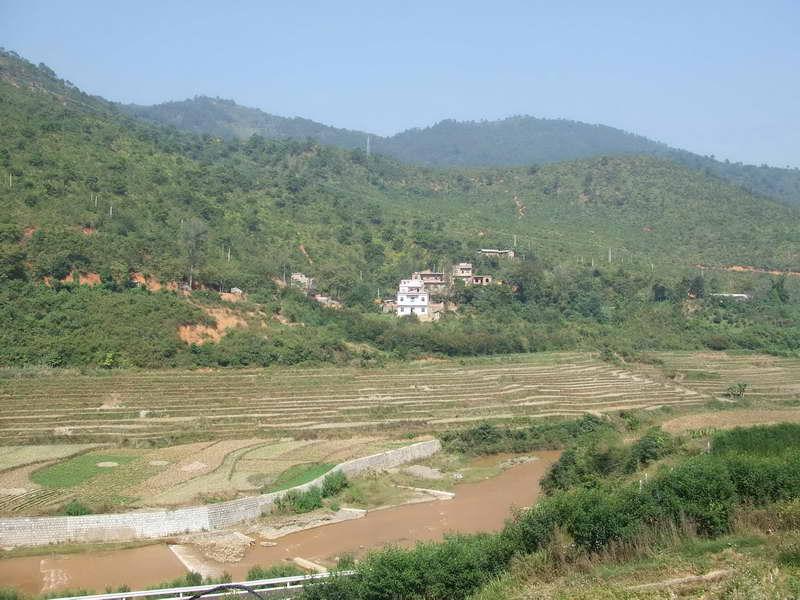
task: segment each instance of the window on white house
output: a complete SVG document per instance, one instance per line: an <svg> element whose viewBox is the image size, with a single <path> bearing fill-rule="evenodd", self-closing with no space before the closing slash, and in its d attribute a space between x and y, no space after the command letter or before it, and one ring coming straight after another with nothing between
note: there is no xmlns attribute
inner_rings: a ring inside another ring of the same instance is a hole
<svg viewBox="0 0 800 600"><path fill-rule="evenodd" d="M425 307L421 307L420 310L420 312L424 313L426 312L426 308Z"/></svg>

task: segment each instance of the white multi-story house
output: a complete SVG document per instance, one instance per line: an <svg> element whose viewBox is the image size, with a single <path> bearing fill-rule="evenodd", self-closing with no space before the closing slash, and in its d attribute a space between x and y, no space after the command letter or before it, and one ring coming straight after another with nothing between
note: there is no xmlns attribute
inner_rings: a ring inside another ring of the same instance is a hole
<svg viewBox="0 0 800 600"><path fill-rule="evenodd" d="M430 317L429 310L429 294L425 290L425 284L421 278L414 278L401 280L397 294L396 309L397 316L405 316L416 315L421 319L425 320Z"/></svg>

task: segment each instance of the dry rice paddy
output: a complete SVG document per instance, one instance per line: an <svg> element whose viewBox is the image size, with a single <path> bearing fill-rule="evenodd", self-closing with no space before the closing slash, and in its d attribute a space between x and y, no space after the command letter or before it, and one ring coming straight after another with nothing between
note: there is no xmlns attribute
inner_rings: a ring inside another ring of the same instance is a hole
<svg viewBox="0 0 800 600"><path fill-rule="evenodd" d="M651 413L658 421L669 415L676 432L721 419L728 423L800 419L800 359L716 353L668 353L654 355L658 364L621 367L602 362L591 354L559 353L454 361L427 361L379 370L351 368L231 370L200 372L117 372L86 375L56 373L35 378L0 376L0 514L36 514L56 511L74 497L96 509L172 506L253 494L295 465L339 462L406 443L403 434L441 430L485 420L521 423L549 416L565 417L639 409L667 408L667 413ZM37 484L43 470L75 457L91 472L90 477L59 489ZM733 403L723 396L729 385L748 383L744 401ZM54 444L33 445L47 439Z"/></svg>
<svg viewBox="0 0 800 600"><path fill-rule="evenodd" d="M653 378L604 363L588 354L566 353L505 357L489 360L424 362L380 370L345 368L241 371L113 373L105 375L56 375L34 378L0 378L0 444L35 443L39 440L110 442L151 440L202 439L264 435L326 434L386 431L430 430L481 420L520 420L557 415L565 416L655 405L690 405L706 401L701 393L662 378Z"/></svg>

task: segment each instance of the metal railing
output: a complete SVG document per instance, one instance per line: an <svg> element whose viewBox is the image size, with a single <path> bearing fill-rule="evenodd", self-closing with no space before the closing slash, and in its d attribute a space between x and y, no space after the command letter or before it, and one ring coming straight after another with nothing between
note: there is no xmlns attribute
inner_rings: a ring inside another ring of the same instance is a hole
<svg viewBox="0 0 800 600"><path fill-rule="evenodd" d="M206 592L220 586L220 584L207 584L205 585L124 592L56 598L51 600L131 600L135 599L184 600L203 592ZM246 587L260 594L270 594L281 591L300 590L307 582L323 580L332 576L348 576L353 575L355 571L339 571L334 573L322 573L240 582L236 582L230 585L237 585ZM204 594L204 598L219 598L249 594L246 589L227 589L212 593Z"/></svg>

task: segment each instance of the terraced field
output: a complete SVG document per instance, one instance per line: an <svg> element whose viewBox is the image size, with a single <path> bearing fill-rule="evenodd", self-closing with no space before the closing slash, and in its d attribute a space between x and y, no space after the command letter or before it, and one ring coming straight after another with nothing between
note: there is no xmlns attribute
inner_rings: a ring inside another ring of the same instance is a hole
<svg viewBox="0 0 800 600"><path fill-rule="evenodd" d="M60 373L34 378L0 377L0 451L6 449L0 467L0 514L40 514L59 510L72 498L99 510L153 506L175 506L252 494L271 485L282 474L301 465L332 464L406 443L405 434L440 430L480 420L507 421L515 423L546 417L669 407L676 410L651 414L670 431L694 431L760 422L800 421L800 359L717 353L666 353L653 355L652 363L617 368L588 354L560 353L455 361L427 361L380 370L330 368L301 370L273 369L253 371L105 373L84 376ZM744 400L732 401L724 395L730 384L747 383ZM49 445L34 445L45 438Z"/></svg>
<svg viewBox="0 0 800 600"><path fill-rule="evenodd" d="M150 450L126 448L96 450L83 453L77 457L0 471L0 515L22 515L58 512L69 500L76 499L96 511L118 510L151 506L175 506L197 504L210 499L224 499L256 494L292 469L301 470L304 465L331 464L383 451L410 442L372 437L358 437L346 439L314 440L272 439L232 439L185 444Z"/></svg>
<svg viewBox="0 0 800 600"><path fill-rule="evenodd" d="M588 354L563 353L529 355L469 361L431 361L379 370L328 368L323 369L193 372L126 372L92 375L57 375L34 378L0 378L0 444L34 443L38 440L109 442L156 440L206 439L284 434L353 435L357 432L431 430L479 420L515 420L662 405L691 405L707 401L702 393L657 376L653 378L609 365Z"/></svg>
<svg viewBox="0 0 800 600"><path fill-rule="evenodd" d="M724 398L728 387L737 383L747 383L744 399L751 402L781 405L800 406L800 359L775 357L763 355L738 355L719 352L705 352L703 353L659 353L652 355L664 363L658 370L683 386L713 398Z"/></svg>

